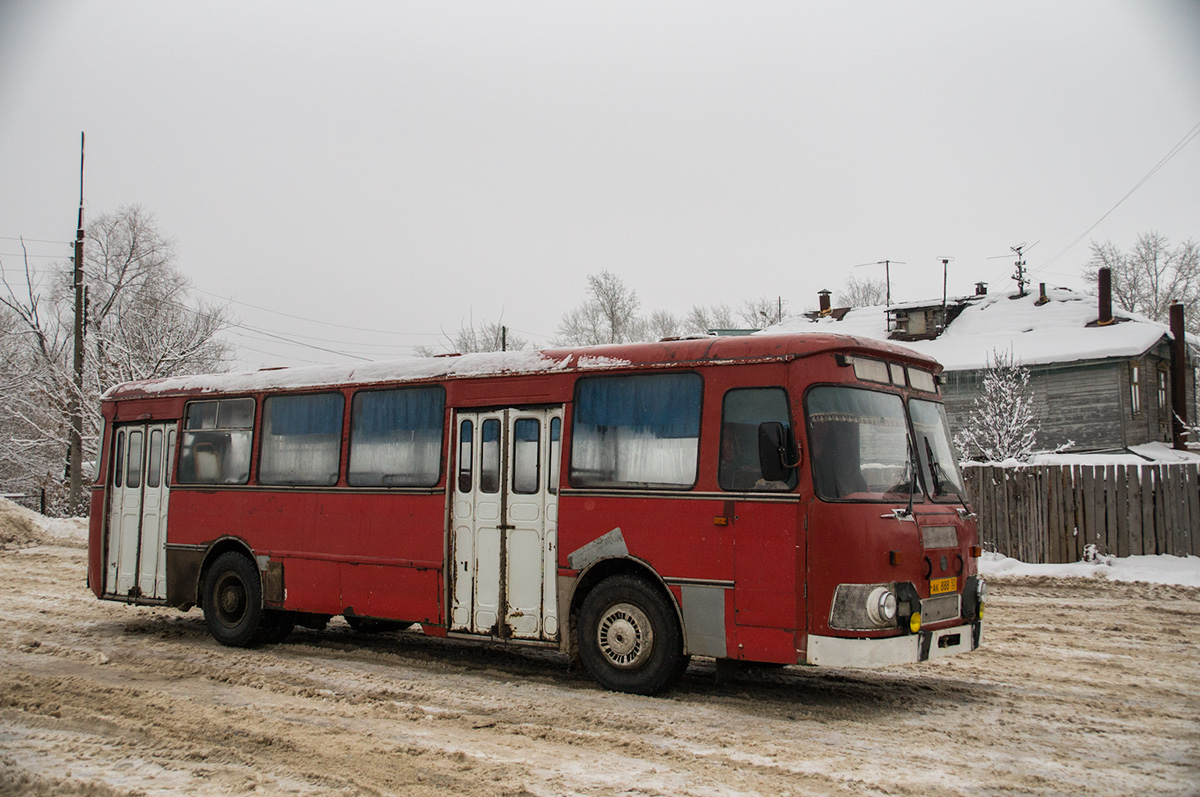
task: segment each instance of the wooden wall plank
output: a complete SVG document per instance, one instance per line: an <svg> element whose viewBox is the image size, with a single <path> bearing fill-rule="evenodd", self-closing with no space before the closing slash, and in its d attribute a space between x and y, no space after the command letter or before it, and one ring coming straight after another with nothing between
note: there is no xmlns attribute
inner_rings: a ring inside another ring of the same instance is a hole
<svg viewBox="0 0 1200 797"><path fill-rule="evenodd" d="M1129 541L1131 555L1139 555L1144 553L1143 543L1141 483L1141 466L1131 466L1128 470L1128 515Z"/></svg>
<svg viewBox="0 0 1200 797"><path fill-rule="evenodd" d="M1200 556L1200 467L1193 465L1188 465L1188 514L1190 518L1188 525L1188 533L1190 537L1190 553L1194 556Z"/></svg>
<svg viewBox="0 0 1200 797"><path fill-rule="evenodd" d="M1116 531L1117 556L1126 557L1130 555L1131 545L1128 512L1129 484L1126 465L1117 465L1115 469L1115 482L1109 487L1115 498L1111 503L1115 508L1113 514L1110 518L1110 528L1115 527Z"/></svg>
<svg viewBox="0 0 1200 797"><path fill-rule="evenodd" d="M1070 476L1074 484L1072 488L1075 498L1075 551L1072 556L1072 562L1079 562L1084 556L1084 548L1087 544L1087 514L1084 508L1086 504L1084 486L1084 466L1073 466L1070 470Z"/></svg>
<svg viewBox="0 0 1200 797"><path fill-rule="evenodd" d="M1165 511L1165 505L1168 501L1168 495L1169 487L1167 477L1167 470L1165 466L1155 466L1155 479L1156 485L1154 507L1156 542L1157 553L1170 553L1171 544Z"/></svg>

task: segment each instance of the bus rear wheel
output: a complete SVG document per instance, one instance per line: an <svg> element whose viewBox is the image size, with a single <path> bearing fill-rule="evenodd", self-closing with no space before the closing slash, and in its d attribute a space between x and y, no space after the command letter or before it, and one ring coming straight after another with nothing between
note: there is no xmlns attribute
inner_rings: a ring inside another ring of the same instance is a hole
<svg viewBox="0 0 1200 797"><path fill-rule="evenodd" d="M630 575L616 575L603 580L586 597L581 608L578 633L580 656L587 670L598 683L611 690L646 695L654 694L670 687L683 675L688 661L682 651L682 635L674 610L662 592L643 579Z"/></svg>
<svg viewBox="0 0 1200 797"><path fill-rule="evenodd" d="M249 647L261 641L260 626L264 618L260 581L256 567L245 555L230 551L222 554L214 561L205 578L203 592L203 610L206 623L214 638L223 645L235 647Z"/></svg>

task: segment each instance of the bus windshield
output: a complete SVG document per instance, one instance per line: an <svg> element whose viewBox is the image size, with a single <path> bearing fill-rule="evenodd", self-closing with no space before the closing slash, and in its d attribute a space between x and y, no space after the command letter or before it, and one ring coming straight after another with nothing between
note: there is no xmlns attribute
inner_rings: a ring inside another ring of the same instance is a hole
<svg viewBox="0 0 1200 797"><path fill-rule="evenodd" d="M813 475L817 494L826 500L883 501L907 501L913 490L912 456L903 401L899 395L865 389L837 386L819 386L809 391L806 400L807 419Z"/></svg>
<svg viewBox="0 0 1200 797"><path fill-rule="evenodd" d="M916 438L916 449L921 463L922 475L933 497L966 501L965 485L954 456L944 406L936 402L913 399L909 404Z"/></svg>

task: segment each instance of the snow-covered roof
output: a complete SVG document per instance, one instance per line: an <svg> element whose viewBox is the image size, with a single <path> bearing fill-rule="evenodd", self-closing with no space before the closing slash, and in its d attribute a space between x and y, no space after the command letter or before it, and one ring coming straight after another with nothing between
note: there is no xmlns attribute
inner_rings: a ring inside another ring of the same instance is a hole
<svg viewBox="0 0 1200 797"><path fill-rule="evenodd" d="M983 369L996 351L1011 352L1015 360L1024 365L1072 362L1141 355L1170 333L1168 326L1133 313L1113 310L1118 322L1104 327L1087 325L1098 320L1097 297L1063 288L1047 288L1048 302L1039 305L1037 292L1021 296L1015 291L954 300L963 304L963 310L936 339L904 341L904 345L938 360L948 371ZM772 333L839 333L888 341L887 307L876 306L850 309L839 321L829 315L815 320L803 316L789 319L765 331ZM905 304L907 308L931 306L934 302Z"/></svg>
<svg viewBox="0 0 1200 797"><path fill-rule="evenodd" d="M416 357L351 365L310 366L264 370L244 373L193 375L126 383L109 389L101 399L108 399L125 393L156 394L170 394L179 392L238 391L250 392L278 388L305 388L352 382L362 383L418 380L452 376L466 376L503 373L525 373L560 370L570 367L582 368L612 366L619 363L603 357L579 358L572 364L571 357L555 358L536 351L514 351L427 358Z"/></svg>
<svg viewBox="0 0 1200 797"><path fill-rule="evenodd" d="M788 358L799 354L807 356L822 351L855 351L865 349L909 360L935 371L938 365L910 349L886 340L881 347L879 341L836 334L839 330L825 329L821 335L788 335L670 339L654 343L621 344L549 350L479 353L429 358L409 358L352 365L314 366L264 370L256 372L181 376L123 383L107 390L101 400L154 396L315 388L347 384L378 384L482 376L588 371L640 365L660 367L702 362L728 363Z"/></svg>

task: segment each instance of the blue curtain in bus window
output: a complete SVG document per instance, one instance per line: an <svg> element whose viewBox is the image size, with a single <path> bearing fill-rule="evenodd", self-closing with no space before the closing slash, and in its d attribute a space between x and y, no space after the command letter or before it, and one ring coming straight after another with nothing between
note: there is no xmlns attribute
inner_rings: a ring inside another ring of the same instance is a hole
<svg viewBox="0 0 1200 797"><path fill-rule="evenodd" d="M271 397L266 400L263 412L263 436L259 480L262 484L295 485L331 485L337 483L344 399L340 393Z"/></svg>
<svg viewBox="0 0 1200 797"><path fill-rule="evenodd" d="M440 387L358 392L353 399L349 484L357 486L435 486L440 479L444 408L444 392Z"/></svg>
<svg viewBox="0 0 1200 797"><path fill-rule="evenodd" d="M583 379L578 384L572 433L570 481L578 486L651 486L686 487L694 484L696 476L701 404L701 378L695 374L663 374Z"/></svg>

